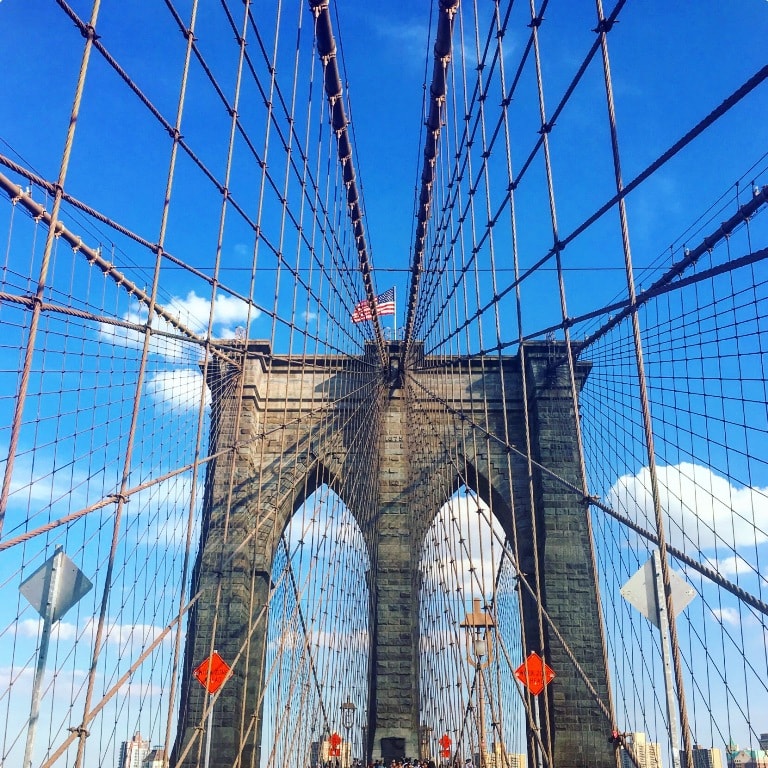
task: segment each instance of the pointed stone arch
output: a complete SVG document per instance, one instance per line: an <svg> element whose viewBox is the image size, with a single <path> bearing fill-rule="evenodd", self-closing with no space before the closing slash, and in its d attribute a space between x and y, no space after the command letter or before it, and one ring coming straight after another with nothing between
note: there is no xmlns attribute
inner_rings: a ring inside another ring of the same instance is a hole
<svg viewBox="0 0 768 768"><path fill-rule="evenodd" d="M563 356L556 343L525 344L523 356L421 360L416 371L403 370L399 341L387 347L399 376L391 378L387 368L378 368L373 355L355 359L324 356L297 361L272 355L267 344L250 342L242 374L219 363L209 366L215 445L223 459L209 467L201 547L192 591L219 595L217 607L199 599L190 617L176 755L195 737L205 708L202 692L189 683L191 669L215 645L234 657L246 644L253 659L263 655L264 633L259 624L268 598L273 544L307 489L327 480L346 491L344 500L361 527L372 559L370 582L372 627L367 757L377 757L396 740L412 756L419 748L418 674L418 572L415 555L437 507L463 482L488 502L508 535L512 531L520 569L528 575L538 561L542 602L602 699L607 700L607 675L600 642L600 617L584 500L572 489L580 483L574 407L567 370L552 363ZM547 691L549 716L541 729L554 737L556 766L609 767L616 763L604 737L609 725L562 648L548 636L542 645L558 672L557 684ZM227 705L217 710L215 768L229 768L239 757L244 764L259 763L258 728L251 727L251 718L257 718L262 669L246 677L235 674L228 684ZM538 620L531 601L523 611L525 635L532 650L538 643ZM513 446L526 446L528 437L521 416L524 407L529 413L532 467ZM237 387L220 385L244 375L242 406L234 400ZM577 388L589 373L589 364L577 364ZM414 429L421 408L432 431ZM433 435L415 446L414 434ZM531 534L534 521L540 533L536 544ZM521 382L524 369L528 384L525 399ZM489 436L505 435L506 444Z"/></svg>

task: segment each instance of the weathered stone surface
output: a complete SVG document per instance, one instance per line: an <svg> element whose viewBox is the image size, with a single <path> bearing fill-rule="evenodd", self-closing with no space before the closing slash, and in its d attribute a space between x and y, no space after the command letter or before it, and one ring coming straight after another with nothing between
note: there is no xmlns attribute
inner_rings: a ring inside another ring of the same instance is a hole
<svg viewBox="0 0 768 768"><path fill-rule="evenodd" d="M208 470L201 547L194 573L193 592L202 594L190 618L179 728L173 761L185 766L196 765L205 700L200 686L189 682L191 670L215 648L228 658L246 654L215 710L216 729L211 768L259 765L261 664L265 639L265 612L272 561L279 537L295 509L323 482L336 490L359 523L370 554L371 634L369 748L373 759L397 745L408 755L419 754L419 560L424 537L440 507L462 483L476 491L491 507L513 546L520 569L604 702L608 691L585 505L555 477L581 487L573 397L566 366L551 368L552 345L525 345L523 355L513 358L440 359L420 358L403 380L379 369L373 356L358 360L331 356L295 360L271 355L266 343L250 343L240 399L236 372L218 366L208 372L213 398L211 444L222 455ZM607 744L608 724L547 623L540 621L535 600L523 590L523 639L526 650L543 652L558 676L537 703L542 730L553 735L555 768L616 766ZM390 371L402 370L399 343L392 342ZM532 459L557 477L544 473L524 457L529 438ZM195 743L186 760L178 760L189 743ZM581 364L576 375L585 379L589 367Z"/></svg>

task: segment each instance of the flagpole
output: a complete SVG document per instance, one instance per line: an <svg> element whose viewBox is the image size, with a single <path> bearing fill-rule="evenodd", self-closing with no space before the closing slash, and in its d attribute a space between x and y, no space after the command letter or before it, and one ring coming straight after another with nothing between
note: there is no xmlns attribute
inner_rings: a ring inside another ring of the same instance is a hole
<svg viewBox="0 0 768 768"><path fill-rule="evenodd" d="M394 306L393 321L393 340L398 341L397 332L397 313L396 308L397 310L396 299L396 284L393 288L393 302Z"/></svg>

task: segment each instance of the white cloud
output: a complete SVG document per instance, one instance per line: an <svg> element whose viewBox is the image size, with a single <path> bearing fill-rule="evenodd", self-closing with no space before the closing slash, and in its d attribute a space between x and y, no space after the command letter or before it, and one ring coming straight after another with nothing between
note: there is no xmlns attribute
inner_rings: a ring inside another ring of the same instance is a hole
<svg viewBox="0 0 768 768"><path fill-rule="evenodd" d="M191 345L175 338L170 338L165 336L153 335L150 340L149 352L174 362L183 362L199 355L199 350L196 345ZM119 347L138 350L143 347L144 335L142 331L131 329L102 322L99 326L99 337L101 341ZM121 317L123 321L137 325L142 325L146 323L148 313L146 307L135 302L133 307ZM178 336L178 332L164 320L156 316L153 320L152 327L156 330Z"/></svg>
<svg viewBox="0 0 768 768"><path fill-rule="evenodd" d="M239 298L220 292L216 296L213 306L212 333L214 338L234 338L236 326L245 326L248 321L253 322L262 313L257 309L251 308L249 317L249 305ZM194 333L202 336L208 327L211 310L210 298L198 296L195 291L189 291L185 297L172 297L165 306L166 310ZM176 329L162 318L155 316L152 322L153 329L170 334L176 338L153 335L150 342L150 351L171 361L180 362L195 359L200 355L197 345L186 342ZM101 340L116 346L138 349L143 346L143 332L101 322L99 330ZM130 309L122 316L122 320L138 325L145 324L148 316L147 307L135 301Z"/></svg>
<svg viewBox="0 0 768 768"><path fill-rule="evenodd" d="M149 375L146 382L146 391L151 400L161 409L177 413L197 411L201 396L205 397L205 407L210 406L210 393L207 386L203 387L203 378L200 370L193 368L183 368L172 370L155 372Z"/></svg>
<svg viewBox="0 0 768 768"><path fill-rule="evenodd" d="M148 547L159 546L164 548L183 547L186 541L189 516L189 502L192 491L192 475L189 472L164 480L135 494L126 508L132 519L125 534L133 541ZM193 516L193 524L192 541L196 543L199 537L200 512L204 493L202 470L196 487L195 502L196 512Z"/></svg>
<svg viewBox="0 0 768 768"><path fill-rule="evenodd" d="M271 651L280 653L295 652L304 649L307 644L313 649L321 649L326 651L367 652L370 640L367 630L355 630L347 632L340 632L336 629L329 631L313 627L308 629L306 636L303 632L293 628L282 631L279 636L270 641L268 646Z"/></svg>
<svg viewBox="0 0 768 768"><path fill-rule="evenodd" d="M707 558L707 565L715 569L723 576L751 576L758 575L756 567L739 555L720 558Z"/></svg>
<svg viewBox="0 0 768 768"><path fill-rule="evenodd" d="M399 51L403 54L401 58L402 62L417 62L420 67L424 60L425 46L428 42L429 30L427 24L417 23L411 19L400 21L395 21L390 18L379 17L373 20L377 34L384 39L393 43Z"/></svg>
<svg viewBox="0 0 768 768"><path fill-rule="evenodd" d="M726 624L737 627L741 624L739 613L735 608L727 607L712 609L713 615L724 624Z"/></svg>
<svg viewBox="0 0 768 768"><path fill-rule="evenodd" d="M104 636L104 642L125 650L141 651L158 637L165 628L159 626L143 624L123 624L115 622L108 622L105 627ZM72 642L77 639L81 642L92 643L96 635L97 621L90 617L80 629L74 624L63 621L58 622L51 628L51 641ZM34 639L38 637L42 627L42 618L23 620L19 622L17 635L25 638ZM171 632L162 640L165 642L174 640Z"/></svg>
<svg viewBox="0 0 768 768"><path fill-rule="evenodd" d="M73 641L77 636L77 628L74 624L63 621L58 621L51 629L51 638L54 642L59 641ZM26 619L19 622L17 626L17 636L32 639L38 639L42 626L42 618L38 619Z"/></svg>
<svg viewBox="0 0 768 768"><path fill-rule="evenodd" d="M194 291L189 291L185 298L173 297L167 306L168 311L175 315L197 333L203 333L208 326L211 309L210 299L198 296ZM213 328L215 337L217 329L222 333L222 327L232 327L238 325L244 325L248 319L248 307L247 303L238 298L219 292L216 296L213 308ZM258 317L260 313L257 309L251 309L250 320L252 321Z"/></svg>
<svg viewBox="0 0 768 768"><path fill-rule="evenodd" d="M426 633L420 633L419 638L419 652L422 654L436 654L444 651L462 642L462 638L458 635L457 628L458 625L454 625L451 629L445 628L436 630L429 627ZM462 635L467 635L463 631Z"/></svg>
<svg viewBox="0 0 768 768"><path fill-rule="evenodd" d="M756 520L765 520L768 509L768 488L737 487L707 467L685 462L678 465L658 467L660 502L666 518L667 539L671 545L691 553L699 549L712 549L718 544L736 549L741 546L761 544L768 541L768 532L756 524ZM609 491L606 501L612 508L631 518L644 528L656 531L649 470L644 466L636 475L623 475Z"/></svg>
<svg viewBox="0 0 768 768"><path fill-rule="evenodd" d="M490 514L488 507L482 500L472 495L456 495L441 508L427 535L422 553L422 572L426 590L438 587L448 592L460 589L465 598L482 595L489 599L492 595L496 575L501 559L501 546L498 539L504 540L504 535L500 525ZM452 544L437 547L438 557L434 557L435 549L430 540L437 538L438 543L447 537ZM493 531L487 522L487 518L492 519Z"/></svg>
<svg viewBox="0 0 768 768"><path fill-rule="evenodd" d="M21 453L16 458L11 486L11 499L17 498L20 503L46 505L66 498L72 504L85 504L87 483L90 478L86 461L54 469L55 463L53 457L39 449L32 452Z"/></svg>
<svg viewBox="0 0 768 768"><path fill-rule="evenodd" d="M314 312L309 311L305 311L300 314L302 318L307 325L317 320L318 315Z"/></svg>

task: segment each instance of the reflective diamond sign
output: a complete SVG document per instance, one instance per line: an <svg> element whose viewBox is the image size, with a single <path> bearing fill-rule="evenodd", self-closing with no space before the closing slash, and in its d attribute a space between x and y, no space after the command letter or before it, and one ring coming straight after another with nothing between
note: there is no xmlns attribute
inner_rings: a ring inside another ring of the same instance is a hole
<svg viewBox="0 0 768 768"><path fill-rule="evenodd" d="M58 547L55 554L44 563L19 586L19 590L41 616L52 624L60 619L83 597L92 589L92 583L70 558Z"/></svg>
<svg viewBox="0 0 768 768"><path fill-rule="evenodd" d="M536 652L531 652L524 662L515 670L515 676L529 691L533 695L539 695L555 677L555 673L543 660Z"/></svg>
<svg viewBox="0 0 768 768"><path fill-rule="evenodd" d="M656 568L660 569L660 564L654 567L654 559L658 557L658 549L654 554L624 585L620 590L622 597L626 600L645 616L653 625L659 628L659 603L657 597L656 576ZM676 615L684 610L697 594L696 590L689 584L676 572L670 569L669 573L671 594Z"/></svg>
<svg viewBox="0 0 768 768"><path fill-rule="evenodd" d="M221 687L230 674L230 667L216 651L208 658L205 660L193 671L196 678L207 691L212 694L216 693Z"/></svg>

